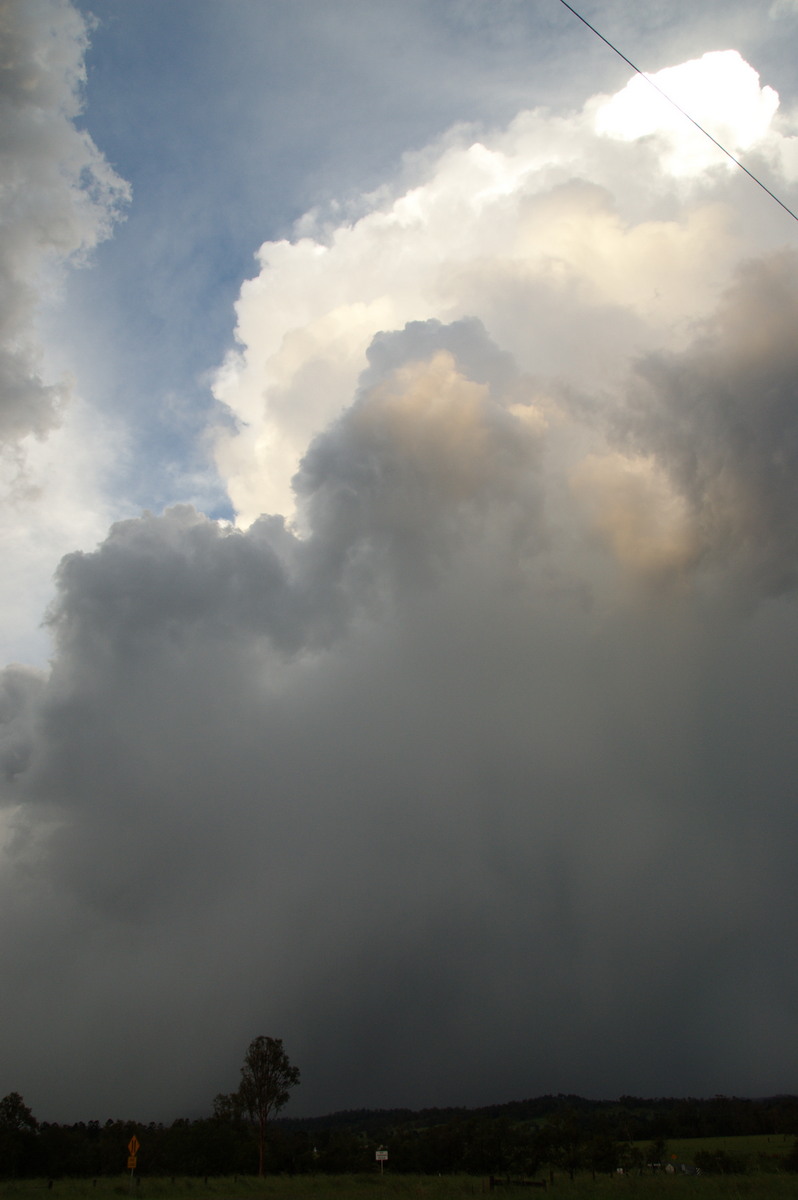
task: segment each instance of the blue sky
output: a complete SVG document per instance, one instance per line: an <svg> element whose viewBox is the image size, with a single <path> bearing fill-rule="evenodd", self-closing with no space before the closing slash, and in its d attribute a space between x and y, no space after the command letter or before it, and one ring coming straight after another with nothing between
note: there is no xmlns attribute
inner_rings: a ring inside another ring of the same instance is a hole
<svg viewBox="0 0 798 1200"><path fill-rule="evenodd" d="M794 849L796 570L796 223L646 86L557 0L300 1L22 0L9 6L4 83L6 188L0 237L0 411L3 563L0 710L3 1002L0 1092L19 1091L40 1119L167 1118L208 1112L214 1094L234 1088L243 1049L258 1033L282 1037L304 1080L292 1110L495 1102L543 1092L758 1095L795 1090ZM588 2L581 11L794 207L798 201L798 84L793 65L796 4Z"/></svg>

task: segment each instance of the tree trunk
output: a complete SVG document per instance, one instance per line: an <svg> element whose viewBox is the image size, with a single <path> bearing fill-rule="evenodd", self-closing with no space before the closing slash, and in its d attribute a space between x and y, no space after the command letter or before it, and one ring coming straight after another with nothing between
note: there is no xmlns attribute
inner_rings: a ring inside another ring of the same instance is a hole
<svg viewBox="0 0 798 1200"><path fill-rule="evenodd" d="M265 1154L266 1132L266 1119L262 1116L259 1122L258 1149L259 1149L259 1169L258 1171L259 1177L263 1177L265 1173Z"/></svg>

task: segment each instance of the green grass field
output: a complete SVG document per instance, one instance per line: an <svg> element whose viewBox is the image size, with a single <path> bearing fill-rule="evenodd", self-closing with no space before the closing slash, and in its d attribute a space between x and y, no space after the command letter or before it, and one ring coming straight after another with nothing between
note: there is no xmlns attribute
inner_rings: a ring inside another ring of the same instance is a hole
<svg viewBox="0 0 798 1200"><path fill-rule="evenodd" d="M749 1159L753 1166L761 1155L777 1158L782 1158L791 1151L795 1139L791 1136L773 1135L751 1135L738 1137L716 1137L685 1139L674 1139L667 1142L669 1155L673 1153L685 1161L691 1161L696 1150L723 1151L734 1156Z"/></svg>
<svg viewBox="0 0 798 1200"><path fill-rule="evenodd" d="M486 1180L463 1176L441 1177L393 1176L324 1176L278 1177L262 1180L241 1177L209 1179L208 1184L196 1179L148 1179L131 1189L127 1177L99 1180L94 1188L91 1181L72 1180L56 1181L51 1190L43 1180L0 1184L0 1196L5 1200L122 1200L132 1195L144 1200L353 1200L467 1200L490 1195L499 1198L524 1200L532 1196L545 1195L562 1200L672 1200L719 1200L723 1197L742 1197L752 1200L795 1200L798 1196L798 1175L750 1174L743 1176L613 1176L594 1179L587 1173L571 1182L566 1176L555 1175L555 1182L543 1191L521 1188L499 1189L489 1194Z"/></svg>

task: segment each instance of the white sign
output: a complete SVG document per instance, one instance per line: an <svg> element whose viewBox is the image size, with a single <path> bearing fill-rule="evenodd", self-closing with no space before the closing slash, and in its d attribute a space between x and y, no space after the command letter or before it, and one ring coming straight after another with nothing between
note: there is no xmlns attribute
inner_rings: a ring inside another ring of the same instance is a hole
<svg viewBox="0 0 798 1200"><path fill-rule="evenodd" d="M386 1161L388 1158L388 1154L387 1150L377 1150L375 1154L376 1161Z"/></svg>

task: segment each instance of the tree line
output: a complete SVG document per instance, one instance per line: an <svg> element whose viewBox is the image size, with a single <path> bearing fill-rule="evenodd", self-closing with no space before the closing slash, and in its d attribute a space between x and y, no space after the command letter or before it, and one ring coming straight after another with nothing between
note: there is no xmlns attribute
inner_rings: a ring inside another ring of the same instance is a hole
<svg viewBox="0 0 798 1200"><path fill-rule="evenodd" d="M648 1169L649 1163L666 1161L668 1139L767 1133L773 1140L774 1165L798 1169L798 1154L789 1149L798 1132L798 1096L782 1096L758 1100L717 1096L711 1099L622 1097L616 1101L594 1101L571 1095L545 1096L477 1109L359 1110L305 1119L276 1117L299 1082L299 1071L291 1065L279 1039L256 1038L247 1050L238 1091L214 1098L212 1114L200 1119L179 1119L168 1124L119 1120L93 1121L64 1125L38 1121L17 1092L0 1099L0 1177L91 1178L121 1174L126 1168L128 1143L135 1134L141 1146L135 1171L150 1176L208 1176L263 1173L361 1173L375 1170L376 1149L388 1149L388 1169L395 1173L468 1173L482 1176L531 1177L547 1170L604 1172ZM743 1169L727 1154L705 1155L705 1170L727 1171Z"/></svg>

